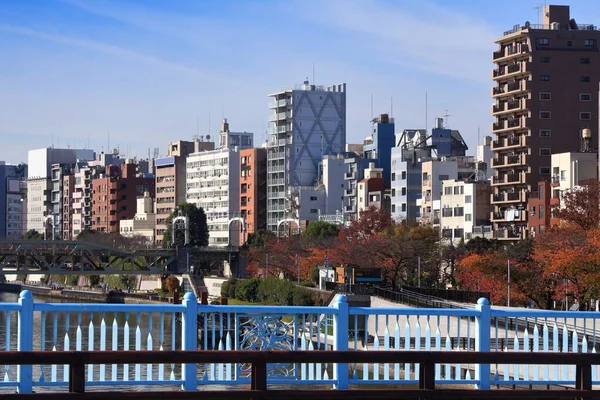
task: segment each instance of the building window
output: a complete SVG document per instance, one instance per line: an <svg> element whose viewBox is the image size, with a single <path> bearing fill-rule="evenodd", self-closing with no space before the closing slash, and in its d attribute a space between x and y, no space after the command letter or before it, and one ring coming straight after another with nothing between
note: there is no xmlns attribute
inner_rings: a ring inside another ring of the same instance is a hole
<svg viewBox="0 0 600 400"><path fill-rule="evenodd" d="M587 102L591 101L591 94L589 93L580 93L579 96L579 100L583 102Z"/></svg>
<svg viewBox="0 0 600 400"><path fill-rule="evenodd" d="M584 45L587 47L595 47L596 43L596 40L594 39L587 39L584 41Z"/></svg>
<svg viewBox="0 0 600 400"><path fill-rule="evenodd" d="M539 218L542 219L544 218L544 207L543 205L539 205Z"/></svg>
<svg viewBox="0 0 600 400"><path fill-rule="evenodd" d="M392 173L391 176L391 180L394 181L395 181L395 173Z"/></svg>
<svg viewBox="0 0 600 400"><path fill-rule="evenodd" d="M465 214L465 221L467 222L471 222L472 220L472 214Z"/></svg>
<svg viewBox="0 0 600 400"><path fill-rule="evenodd" d="M579 115L579 119L582 120L590 120L591 118L591 113L589 112L580 112Z"/></svg>
<svg viewBox="0 0 600 400"><path fill-rule="evenodd" d="M581 64L590 64L590 58L581 58L580 61Z"/></svg>
<svg viewBox="0 0 600 400"><path fill-rule="evenodd" d="M539 155L542 156L551 156L551 149L549 148L540 148L539 151Z"/></svg>
<svg viewBox="0 0 600 400"><path fill-rule="evenodd" d="M538 185L538 199L543 199L544 195L544 186L542 185Z"/></svg>
<svg viewBox="0 0 600 400"><path fill-rule="evenodd" d="M550 57L540 57L540 63L550 63Z"/></svg>
<svg viewBox="0 0 600 400"><path fill-rule="evenodd" d="M551 119L551 112L549 111L540 111L539 114L539 118L542 119Z"/></svg>
<svg viewBox="0 0 600 400"><path fill-rule="evenodd" d="M392 197L395 197L396 195L396 189L392 189Z"/></svg>
<svg viewBox="0 0 600 400"><path fill-rule="evenodd" d="M540 75L540 81L550 81L550 76L548 75Z"/></svg>
<svg viewBox="0 0 600 400"><path fill-rule="evenodd" d="M395 204L393 204L392 203L391 208L392 213L394 213L396 211L395 208Z"/></svg>
<svg viewBox="0 0 600 400"><path fill-rule="evenodd" d="M466 197L465 195L465 203L472 203L472 197L471 195L467 195Z"/></svg>
<svg viewBox="0 0 600 400"><path fill-rule="evenodd" d="M310 201L317 201L317 197L315 196L311 196L310 199Z"/></svg>
<svg viewBox="0 0 600 400"><path fill-rule="evenodd" d="M560 177L561 181L565 181L567 180L566 173L568 171L564 170L561 170L560 173Z"/></svg>
<svg viewBox="0 0 600 400"><path fill-rule="evenodd" d="M540 45L545 46L549 44L549 39L547 38L540 38L537 40L537 44Z"/></svg>
<svg viewBox="0 0 600 400"><path fill-rule="evenodd" d="M401 207L402 211L402 212L406 212L406 203L402 203Z"/></svg>
<svg viewBox="0 0 600 400"><path fill-rule="evenodd" d="M588 76L580 76L580 82L585 83L589 83L590 81L590 77Z"/></svg>
<svg viewBox="0 0 600 400"><path fill-rule="evenodd" d="M318 209L310 209L310 213L312 214L316 214L318 213Z"/></svg>
<svg viewBox="0 0 600 400"><path fill-rule="evenodd" d="M551 130L549 129L540 129L539 132L539 137L542 138L547 138L551 137Z"/></svg>
<svg viewBox="0 0 600 400"><path fill-rule="evenodd" d="M402 196L406 196L406 187L402 187L401 190L401 194Z"/></svg>
<svg viewBox="0 0 600 400"><path fill-rule="evenodd" d="M406 171L402 171L401 176L401 180L406 180L406 173L407 175Z"/></svg>
<svg viewBox="0 0 600 400"><path fill-rule="evenodd" d="M450 186L446 186L448 187L444 187L444 194L447 195L451 195L452 193L452 187Z"/></svg>
<svg viewBox="0 0 600 400"><path fill-rule="evenodd" d="M543 174L550 174L551 168L549 167L540 167L539 170L540 172L538 173Z"/></svg>
<svg viewBox="0 0 600 400"><path fill-rule="evenodd" d="M541 92L539 95L539 99L543 101L547 101L551 100L551 93L547 92Z"/></svg>

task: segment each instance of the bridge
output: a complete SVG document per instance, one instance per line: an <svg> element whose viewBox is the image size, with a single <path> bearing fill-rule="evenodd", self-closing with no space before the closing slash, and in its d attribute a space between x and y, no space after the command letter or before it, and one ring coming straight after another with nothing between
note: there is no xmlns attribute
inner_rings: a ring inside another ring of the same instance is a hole
<svg viewBox="0 0 600 400"><path fill-rule="evenodd" d="M105 246L82 241L36 241L23 240L19 241L0 241L0 274L14 274L18 275L35 274L88 274L101 275L129 273L134 274L149 274L186 273L188 265L193 265L197 268L203 270L209 270L213 268L215 263L229 262L235 272L240 259L238 247L179 247L171 249L138 248L134 249Z"/></svg>
<svg viewBox="0 0 600 400"><path fill-rule="evenodd" d="M258 372L263 383L313 388L317 386L344 390L353 387L366 388L370 386L418 384L425 375L428 385L452 385L485 390L493 386L510 387L548 386L577 387L585 380L585 387L600 386L599 359L596 354L599 336L595 328L600 313L495 308L482 298L475 307L463 309L387 308L351 307L340 294L330 307L299 307L200 305L192 293L186 294L182 304L143 305L36 303L27 290L20 294L18 303L0 303L0 314L5 331L0 330L0 348L6 352L44 352L48 357L20 359L13 355L0 363L6 364L0 384L0 391L17 389L20 393L41 392L50 388L73 385L71 378L78 380L77 387L98 386L119 387L126 385L139 391L148 386L179 387L189 392L208 385L244 386L256 384ZM237 357L236 350L256 353L279 353L279 362L262 366L260 358ZM180 351L186 352L211 351L215 358L193 358L192 354L178 356L184 366L169 357ZM129 352L133 358L112 359L110 354L118 350ZM348 351L365 355L341 359L332 353ZM293 352L315 352L314 358L294 358ZM524 321L498 327L496 322L499 318ZM70 358L62 353L74 351L82 356ZM106 355L81 355L83 351L100 352ZM152 357L151 352L157 350L167 355ZM510 340L510 347L500 345L502 339ZM562 353L564 358L551 358L552 353ZM20 360L31 365L16 365Z"/></svg>

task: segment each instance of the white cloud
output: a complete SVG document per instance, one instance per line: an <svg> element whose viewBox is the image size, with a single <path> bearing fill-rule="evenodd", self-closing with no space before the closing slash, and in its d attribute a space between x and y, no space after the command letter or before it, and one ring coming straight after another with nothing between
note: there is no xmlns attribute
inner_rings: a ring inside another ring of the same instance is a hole
<svg viewBox="0 0 600 400"><path fill-rule="evenodd" d="M464 79L489 82L487 71L491 68L490 51L493 47L494 32L488 25L472 16L455 12L446 7L430 4L425 1L411 2L411 7L418 7L420 12L408 11L407 2L393 2L385 4L381 1L341 0L331 0L321 3L322 7L319 11L301 15L310 20L338 31L343 34L355 34L350 45L354 48L371 49L365 56L387 60L399 65L420 69ZM302 2L296 2L293 7L302 7Z"/></svg>

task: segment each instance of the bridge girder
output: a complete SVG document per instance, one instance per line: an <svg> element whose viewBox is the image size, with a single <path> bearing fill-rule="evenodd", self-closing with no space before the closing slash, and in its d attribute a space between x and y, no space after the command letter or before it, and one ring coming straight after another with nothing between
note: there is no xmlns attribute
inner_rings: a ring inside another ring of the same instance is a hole
<svg viewBox="0 0 600 400"><path fill-rule="evenodd" d="M160 274L181 272L179 267L181 263L176 249L150 249L146 248L130 249L115 248L81 241L0 241L0 274L14 274L18 275L35 274L56 274L97 275L120 274ZM204 261L224 261L236 259L239 252L239 248L225 247L221 248L215 247L191 248L185 248L197 259Z"/></svg>

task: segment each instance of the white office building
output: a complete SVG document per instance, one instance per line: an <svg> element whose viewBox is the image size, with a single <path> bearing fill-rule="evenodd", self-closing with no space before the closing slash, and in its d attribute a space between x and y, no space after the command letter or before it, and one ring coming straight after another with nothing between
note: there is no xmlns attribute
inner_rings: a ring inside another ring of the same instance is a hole
<svg viewBox="0 0 600 400"><path fill-rule="evenodd" d="M186 161L186 184L187 188L186 201L203 209L206 214L209 233L209 245L216 246L239 245L239 233L230 231L229 222L232 217L239 215L240 178L239 174L240 162L239 152L226 148L216 150L196 152L189 155ZM232 223L232 229L237 229L237 225Z"/></svg>
<svg viewBox="0 0 600 400"><path fill-rule="evenodd" d="M327 87L311 84L307 80L302 84L270 95L269 140L267 150L267 228L273 232L277 231L278 222L286 218L298 219L298 205L291 204L296 200L304 200L303 196L296 194L302 188L315 188L319 182L319 165L325 155L341 154L344 150L346 139L346 83ZM310 205L309 210L314 209Z"/></svg>

